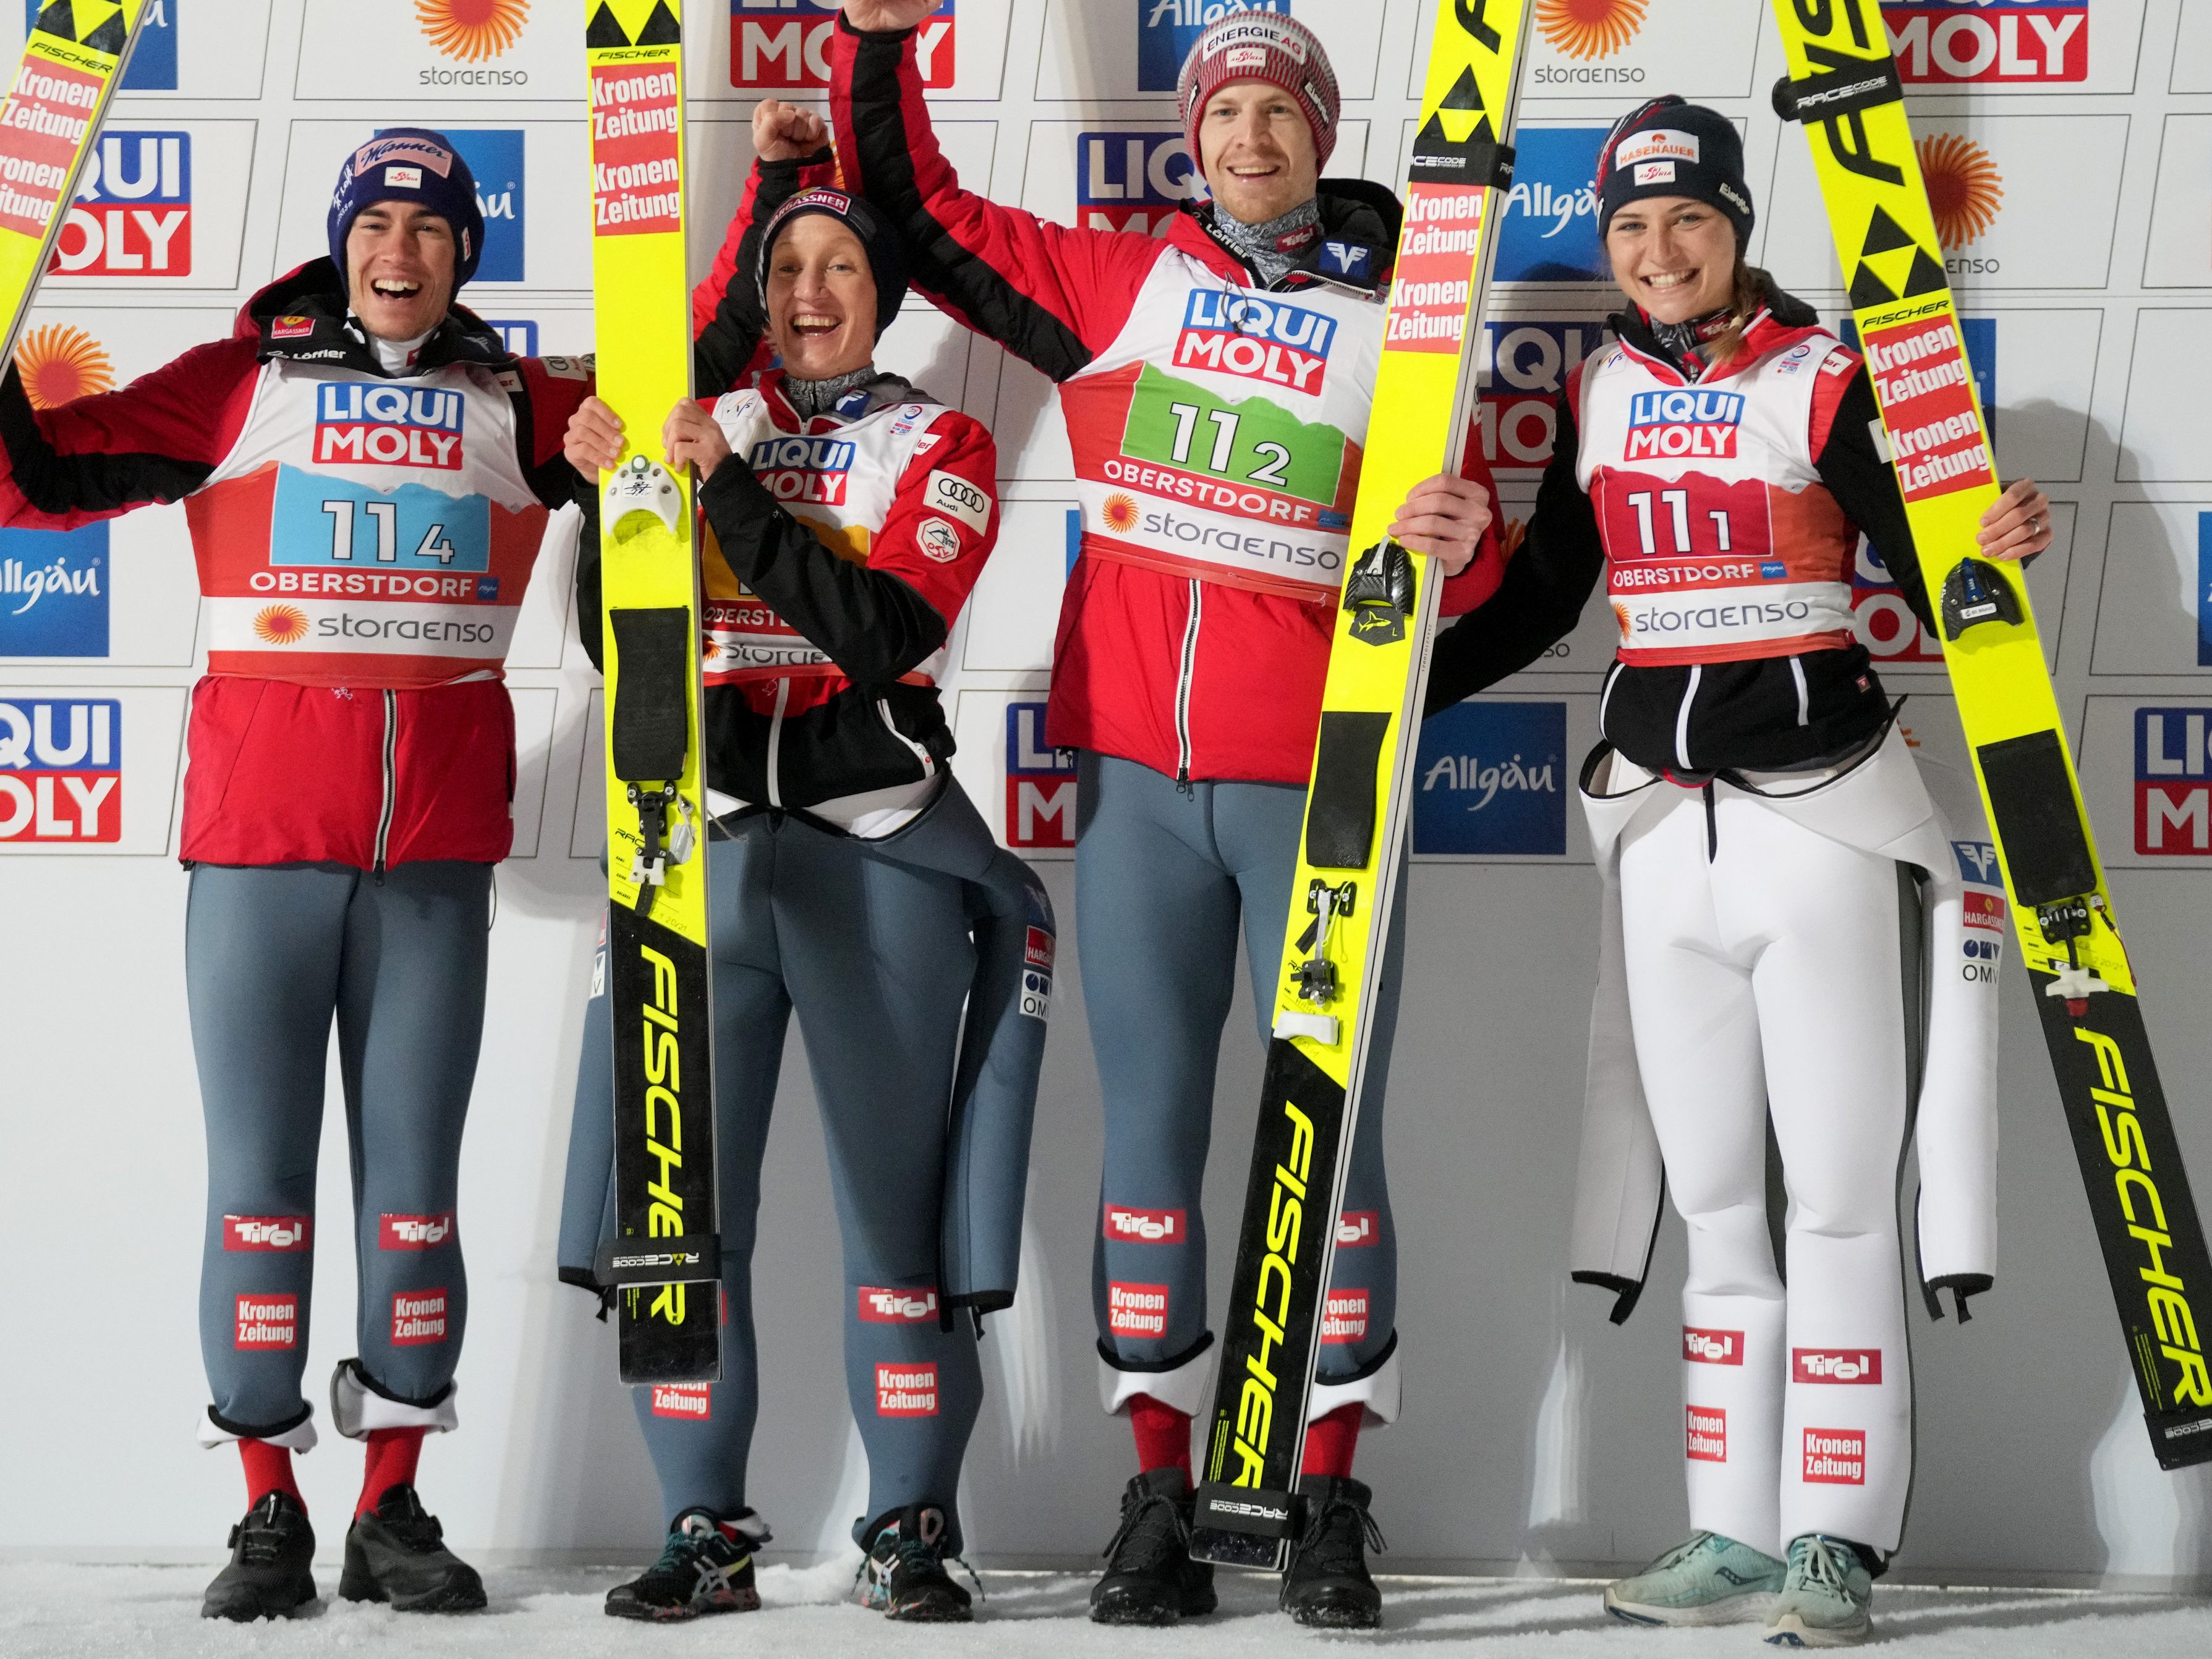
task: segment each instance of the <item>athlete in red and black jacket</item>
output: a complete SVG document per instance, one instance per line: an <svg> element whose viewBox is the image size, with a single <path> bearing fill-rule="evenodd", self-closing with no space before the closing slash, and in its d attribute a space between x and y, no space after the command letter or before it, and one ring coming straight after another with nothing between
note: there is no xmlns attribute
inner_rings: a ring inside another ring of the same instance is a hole
<svg viewBox="0 0 2212 1659"><path fill-rule="evenodd" d="M13 367L0 385L0 524L61 529L155 503L185 503L208 622L209 669L192 695L181 853L191 870L185 941L187 985L209 1146L200 1324L212 1395L201 1441L240 1445L251 1505L202 1611L237 1620L291 1613L313 1600L313 1535L289 1460L317 1439L304 1393L323 1085L335 1015L355 1158L359 1357L341 1362L331 1391L337 1428L368 1443L368 1473L347 1543L341 1595L433 1611L483 1606L477 1575L444 1547L412 1485L422 1435L455 1427L454 1383L468 1296L455 1219L459 1148L480 1044L491 867L510 850L514 727L501 668L548 520L574 492L562 438L589 384L580 364L517 358L453 296L480 262L483 227L467 163L441 134L395 128L347 156L329 216L329 252L253 298L234 332L116 392L34 410Z"/></svg>
<svg viewBox="0 0 2212 1659"><path fill-rule="evenodd" d="M1185 129L1211 194L1156 239L1051 224L963 189L933 134L911 38L934 0L848 0L832 48L832 114L845 178L898 226L915 285L953 317L1002 343L1059 385L1084 531L1060 611L1046 735L1079 755L1077 897L1085 1002L1105 1102L1105 1155L1093 1296L1105 1406L1131 1417L1140 1464L1092 1611L1103 1622L1165 1622L1213 1606L1209 1571L1187 1558L1190 1431L1211 1372L1200 1191L1239 927L1261 1020L1274 1003L1277 961L1381 348L1383 305L1401 215L1390 191L1364 181L1319 179L1335 137L1340 98L1325 51L1310 29L1280 15L1237 11L1194 46L1179 92ZM1380 1618L1361 1543L1369 1493L1349 1476L1359 1425L1396 1416L1395 1243L1381 1155L1381 1117L1400 956L1393 943L1386 959L1346 1206L1371 1218L1338 1260L1329 1293L1358 1310L1322 1349L1304 1475L1310 1518L1285 1601L1301 1622L1362 1626ZM1391 533L1462 575L1443 593L1446 611L1465 610L1494 588L1502 562L1484 483L1439 476L1413 492ZM1479 446L1468 444L1467 473L1484 477Z"/></svg>

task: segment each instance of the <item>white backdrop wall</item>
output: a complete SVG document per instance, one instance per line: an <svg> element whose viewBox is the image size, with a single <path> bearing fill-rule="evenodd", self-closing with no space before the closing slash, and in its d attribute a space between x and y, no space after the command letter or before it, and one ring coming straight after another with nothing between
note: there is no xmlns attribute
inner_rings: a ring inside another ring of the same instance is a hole
<svg viewBox="0 0 2212 1659"><path fill-rule="evenodd" d="M2031 578L2187 1154L2212 1197L2203 979L2212 909L2212 0L1917 0L1888 6L2006 475L2034 474L2057 501L2058 544ZM0 1552L211 1555L240 1501L234 1459L201 1453L195 1295L204 1163L180 972L185 878L175 861L184 709L204 650L182 512L159 508L66 538L0 532L0 696L25 712L111 701L116 783L93 810L0 757L0 1247L15 1291L0 1382ZM1389 1131L1404 1259L1405 1419L1361 1451L1398 1563L1564 1565L1647 1558L1682 1530L1672 1222L1644 1311L1623 1330L1562 1273L1596 904L1585 837L1567 799L1610 647L1602 606L1539 667L1431 726L1422 757L1411 956ZM50 398L120 383L217 334L258 285L322 250L324 201L338 159L376 126L416 122L453 130L477 168L492 228L471 303L526 351L589 350L579 0L154 0L157 22L31 324L26 365ZM458 1542L482 1556L617 1558L649 1550L663 1519L603 1325L552 1274L556 1212L597 902L599 689L574 639L566 562L543 563L510 661L523 750L514 855L499 872L489 1015L465 1159L462 1219L475 1285L457 1433L428 1450L422 1484ZM2025 986L2007 988L2002 1279L1970 1326L1917 1325L1921 1476L1902 1571L1961 1577L2199 1579L2212 1571L2212 1480L2159 1474L2148 1453ZM1547 8L1523 102L1522 167L1502 243L1485 427L1510 509L1524 515L1547 447L1549 398L1607 312L1588 180L1598 133L1630 100L1670 89L1717 105L1742 125L1761 216L1753 256L1833 319L1842 295L1801 137L1767 107L1782 61L1761 0L1619 0ZM969 181L1053 216L1148 231L1190 185L1169 95L1179 35L1219 0L958 0L931 44L940 132ZM980 1559L1082 1562L1103 1541L1129 1462L1126 1430L1097 1414L1087 1294L1100 1108L1071 948L1046 1060L1022 1302L994 1324L965 1506ZM1043 381L911 303L883 359L994 426L1005 468L1006 534L968 614L949 690L965 783L1073 917L1071 769L1039 744L1073 496L1069 454ZM765 1378L751 1495L795 1554L837 1548L862 1499L838 1364L839 1273L818 1131L796 1035L771 1153L757 1276ZM763 89L819 99L819 0L690 0L696 267L704 270L750 161L744 121ZM1328 42L1348 100L1336 168L1396 183L1413 125L1423 0L1277 0ZM1931 756L1960 749L1939 665L1868 558L1861 624ZM1224 1049L1209 1205L1222 1226L1240 1194L1260 1059L1242 992ZM337 1229L319 1261L311 1380L350 1350L351 1269ZM359 1475L356 1452L331 1440L301 1465L311 1503L335 1515ZM346 1206L343 1139L331 1110L320 1192L326 1218ZM0 47L13 47L25 5L2 0Z"/></svg>

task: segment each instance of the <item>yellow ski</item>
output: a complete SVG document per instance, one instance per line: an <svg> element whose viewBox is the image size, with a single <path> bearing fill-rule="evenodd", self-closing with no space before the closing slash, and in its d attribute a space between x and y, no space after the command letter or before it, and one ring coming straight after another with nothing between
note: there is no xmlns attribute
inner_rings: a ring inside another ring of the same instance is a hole
<svg viewBox="0 0 2212 1659"><path fill-rule="evenodd" d="M1804 124L1928 590L1939 605L1946 661L2002 866L2009 899L2158 1461L2167 1469L2212 1460L2212 1384L2198 1332L2212 1312L2212 1268L2141 1017L2135 977L2121 940L2021 572L1976 557L1978 523L2000 489L1893 63L1876 0L1779 0L1774 9L1792 72L1774 94L1778 112Z"/></svg>
<svg viewBox="0 0 2212 1659"><path fill-rule="evenodd" d="M1527 0L1436 0L1434 33L1376 380L1368 441L1353 516L1350 562L1337 618L1274 1011L1261 1109L1197 1500L1193 1554L1221 1564L1281 1570L1297 1523L1296 1483L1319 1343L1321 1306L1333 1256L1382 956L1394 898L1440 583L1427 558L1391 542L1386 530L1413 486L1440 471L1458 470L1475 394L1479 318L1495 252L1495 216L1511 178L1513 125Z"/></svg>

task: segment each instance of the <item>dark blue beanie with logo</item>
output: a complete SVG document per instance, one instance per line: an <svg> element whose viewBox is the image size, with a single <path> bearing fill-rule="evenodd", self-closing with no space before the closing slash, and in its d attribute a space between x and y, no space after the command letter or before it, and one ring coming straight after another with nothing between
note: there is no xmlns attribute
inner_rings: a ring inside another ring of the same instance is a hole
<svg viewBox="0 0 2212 1659"><path fill-rule="evenodd" d="M355 218L370 205L386 201L412 201L447 221L456 239L455 290L472 278L482 258L484 228L473 176L467 162L443 134L427 129L401 127L385 130L356 149L342 166L327 218L328 248L343 283L347 275L346 242Z"/></svg>
<svg viewBox="0 0 2212 1659"><path fill-rule="evenodd" d="M1735 227L1740 248L1746 248L1756 217L1745 173L1742 140L1733 122L1720 112L1670 94L1647 101L1616 123L1600 148L1596 182L1601 240L1619 209L1635 200L1663 197L1687 198L1708 204L1725 215Z"/></svg>

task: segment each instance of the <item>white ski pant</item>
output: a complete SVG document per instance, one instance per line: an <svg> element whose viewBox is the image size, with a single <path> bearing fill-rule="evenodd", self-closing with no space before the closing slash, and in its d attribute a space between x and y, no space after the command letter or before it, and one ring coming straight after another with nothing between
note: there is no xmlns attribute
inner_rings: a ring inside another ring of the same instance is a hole
<svg viewBox="0 0 2212 1659"><path fill-rule="evenodd" d="M1897 1181L1909 1122L1897 864L1821 836L1722 784L1710 823L1703 793L1685 788L1669 810L1641 815L1623 836L1620 866L1627 983L1635 1050L1673 1200L1687 1227L1687 1274L1683 1299L1686 1463L1692 1524L1781 1556L1791 1537L1818 1531L1892 1552L1899 1544L1912 1471L1911 1392L1897 1215ZM1764 1137L1771 1116L1789 1194L1785 1287L1774 1260L1766 1218Z"/></svg>

